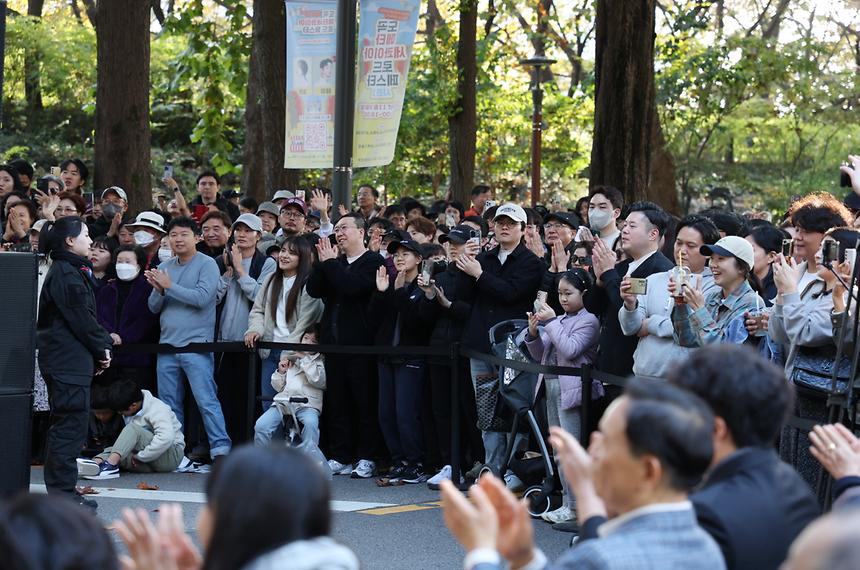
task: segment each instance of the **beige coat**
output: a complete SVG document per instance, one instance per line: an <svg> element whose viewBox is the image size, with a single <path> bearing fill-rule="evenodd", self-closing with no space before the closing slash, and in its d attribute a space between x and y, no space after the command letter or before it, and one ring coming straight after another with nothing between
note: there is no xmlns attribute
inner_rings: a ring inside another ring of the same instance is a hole
<svg viewBox="0 0 860 570"><path fill-rule="evenodd" d="M274 398L274 403L278 406L282 413L288 413L289 399L293 397L304 397L308 399L307 404L295 404L295 410L310 407L322 413L323 397L323 391L326 386L326 377L323 357L318 353L312 353L296 359L293 364L284 375L277 370L272 374L271 381L272 387L278 392Z"/></svg>
<svg viewBox="0 0 860 570"><path fill-rule="evenodd" d="M288 320L289 327L291 332L287 342L299 344L305 330L320 320L323 312L324 306L322 300L310 297L304 286L298 299L294 313ZM249 327L245 334L253 332L261 335L261 341L271 342L274 336L275 322L268 309L270 289L275 273L265 279L258 292L249 315ZM270 349L259 349L260 358L265 359L269 357Z"/></svg>

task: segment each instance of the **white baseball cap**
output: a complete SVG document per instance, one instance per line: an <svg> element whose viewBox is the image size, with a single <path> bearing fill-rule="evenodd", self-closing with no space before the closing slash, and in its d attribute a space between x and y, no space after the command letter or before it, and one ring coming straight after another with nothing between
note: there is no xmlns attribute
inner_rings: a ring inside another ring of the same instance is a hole
<svg viewBox="0 0 860 570"><path fill-rule="evenodd" d="M746 239L736 236L726 236L712 245L702 245L699 252L707 256L714 254L720 255L726 257L734 257L744 262L751 268L754 266L754 251L752 245Z"/></svg>
<svg viewBox="0 0 860 570"><path fill-rule="evenodd" d="M284 200L296 197L294 193L288 190L278 190L273 196L271 200L272 202L276 202L279 200Z"/></svg>
<svg viewBox="0 0 860 570"><path fill-rule="evenodd" d="M107 194L112 192L116 194L119 198L126 202L128 202L127 194L124 189L118 186L112 186L103 190L101 196L103 200Z"/></svg>
<svg viewBox="0 0 860 570"><path fill-rule="evenodd" d="M513 203L505 203L498 207L495 213L493 220L494 221L501 217L507 217L517 222L523 223L527 223L527 217L526 213L522 207Z"/></svg>

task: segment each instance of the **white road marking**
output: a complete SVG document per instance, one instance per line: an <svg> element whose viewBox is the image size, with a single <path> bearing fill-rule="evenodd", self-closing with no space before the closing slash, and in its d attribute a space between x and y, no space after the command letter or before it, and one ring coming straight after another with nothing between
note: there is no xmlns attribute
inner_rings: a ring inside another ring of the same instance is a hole
<svg viewBox="0 0 860 570"><path fill-rule="evenodd" d="M131 489L127 488L99 487L94 487L98 494L91 497L97 500L104 498L112 499L143 500L161 502L191 503L202 504L206 502L206 493L173 491ZM332 500L330 504L333 512L352 512L378 508L396 506L396 504L340 500ZM44 484L30 484L30 493L44 494L47 492Z"/></svg>

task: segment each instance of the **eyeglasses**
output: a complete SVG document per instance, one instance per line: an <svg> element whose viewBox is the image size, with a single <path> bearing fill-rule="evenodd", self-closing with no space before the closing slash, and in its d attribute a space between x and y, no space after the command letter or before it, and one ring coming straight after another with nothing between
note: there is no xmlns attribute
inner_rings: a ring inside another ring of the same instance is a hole
<svg viewBox="0 0 860 570"><path fill-rule="evenodd" d="M548 223L543 226L545 230L560 229L562 229L566 227L570 227L564 224L558 223Z"/></svg>
<svg viewBox="0 0 860 570"><path fill-rule="evenodd" d="M495 226L506 227L514 227L519 225L519 222L517 222L513 220L506 219L504 220L498 220L494 221Z"/></svg>
<svg viewBox="0 0 860 570"><path fill-rule="evenodd" d="M68 207L70 208L61 207L57 207L59 208L56 208L55 212L61 214L76 214L77 210L74 208Z"/></svg>
<svg viewBox="0 0 860 570"><path fill-rule="evenodd" d="M306 217L301 212L295 211L283 211L282 210L281 215L289 219L296 219Z"/></svg>

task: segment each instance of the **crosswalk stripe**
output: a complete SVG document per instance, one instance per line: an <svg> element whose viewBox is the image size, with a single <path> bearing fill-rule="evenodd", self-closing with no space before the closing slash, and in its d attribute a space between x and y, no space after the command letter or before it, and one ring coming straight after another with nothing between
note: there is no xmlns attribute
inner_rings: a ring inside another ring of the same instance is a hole
<svg viewBox="0 0 860 570"><path fill-rule="evenodd" d="M194 492L151 490L147 490L123 488L93 487L99 493L91 497L97 500L104 498L111 499L142 500L173 503L191 503L202 504L206 503L206 493ZM332 512L353 512L379 508L396 507L396 504L371 502L340 500L332 500L330 504ZM42 494L47 492L44 484L30 484L30 492Z"/></svg>

